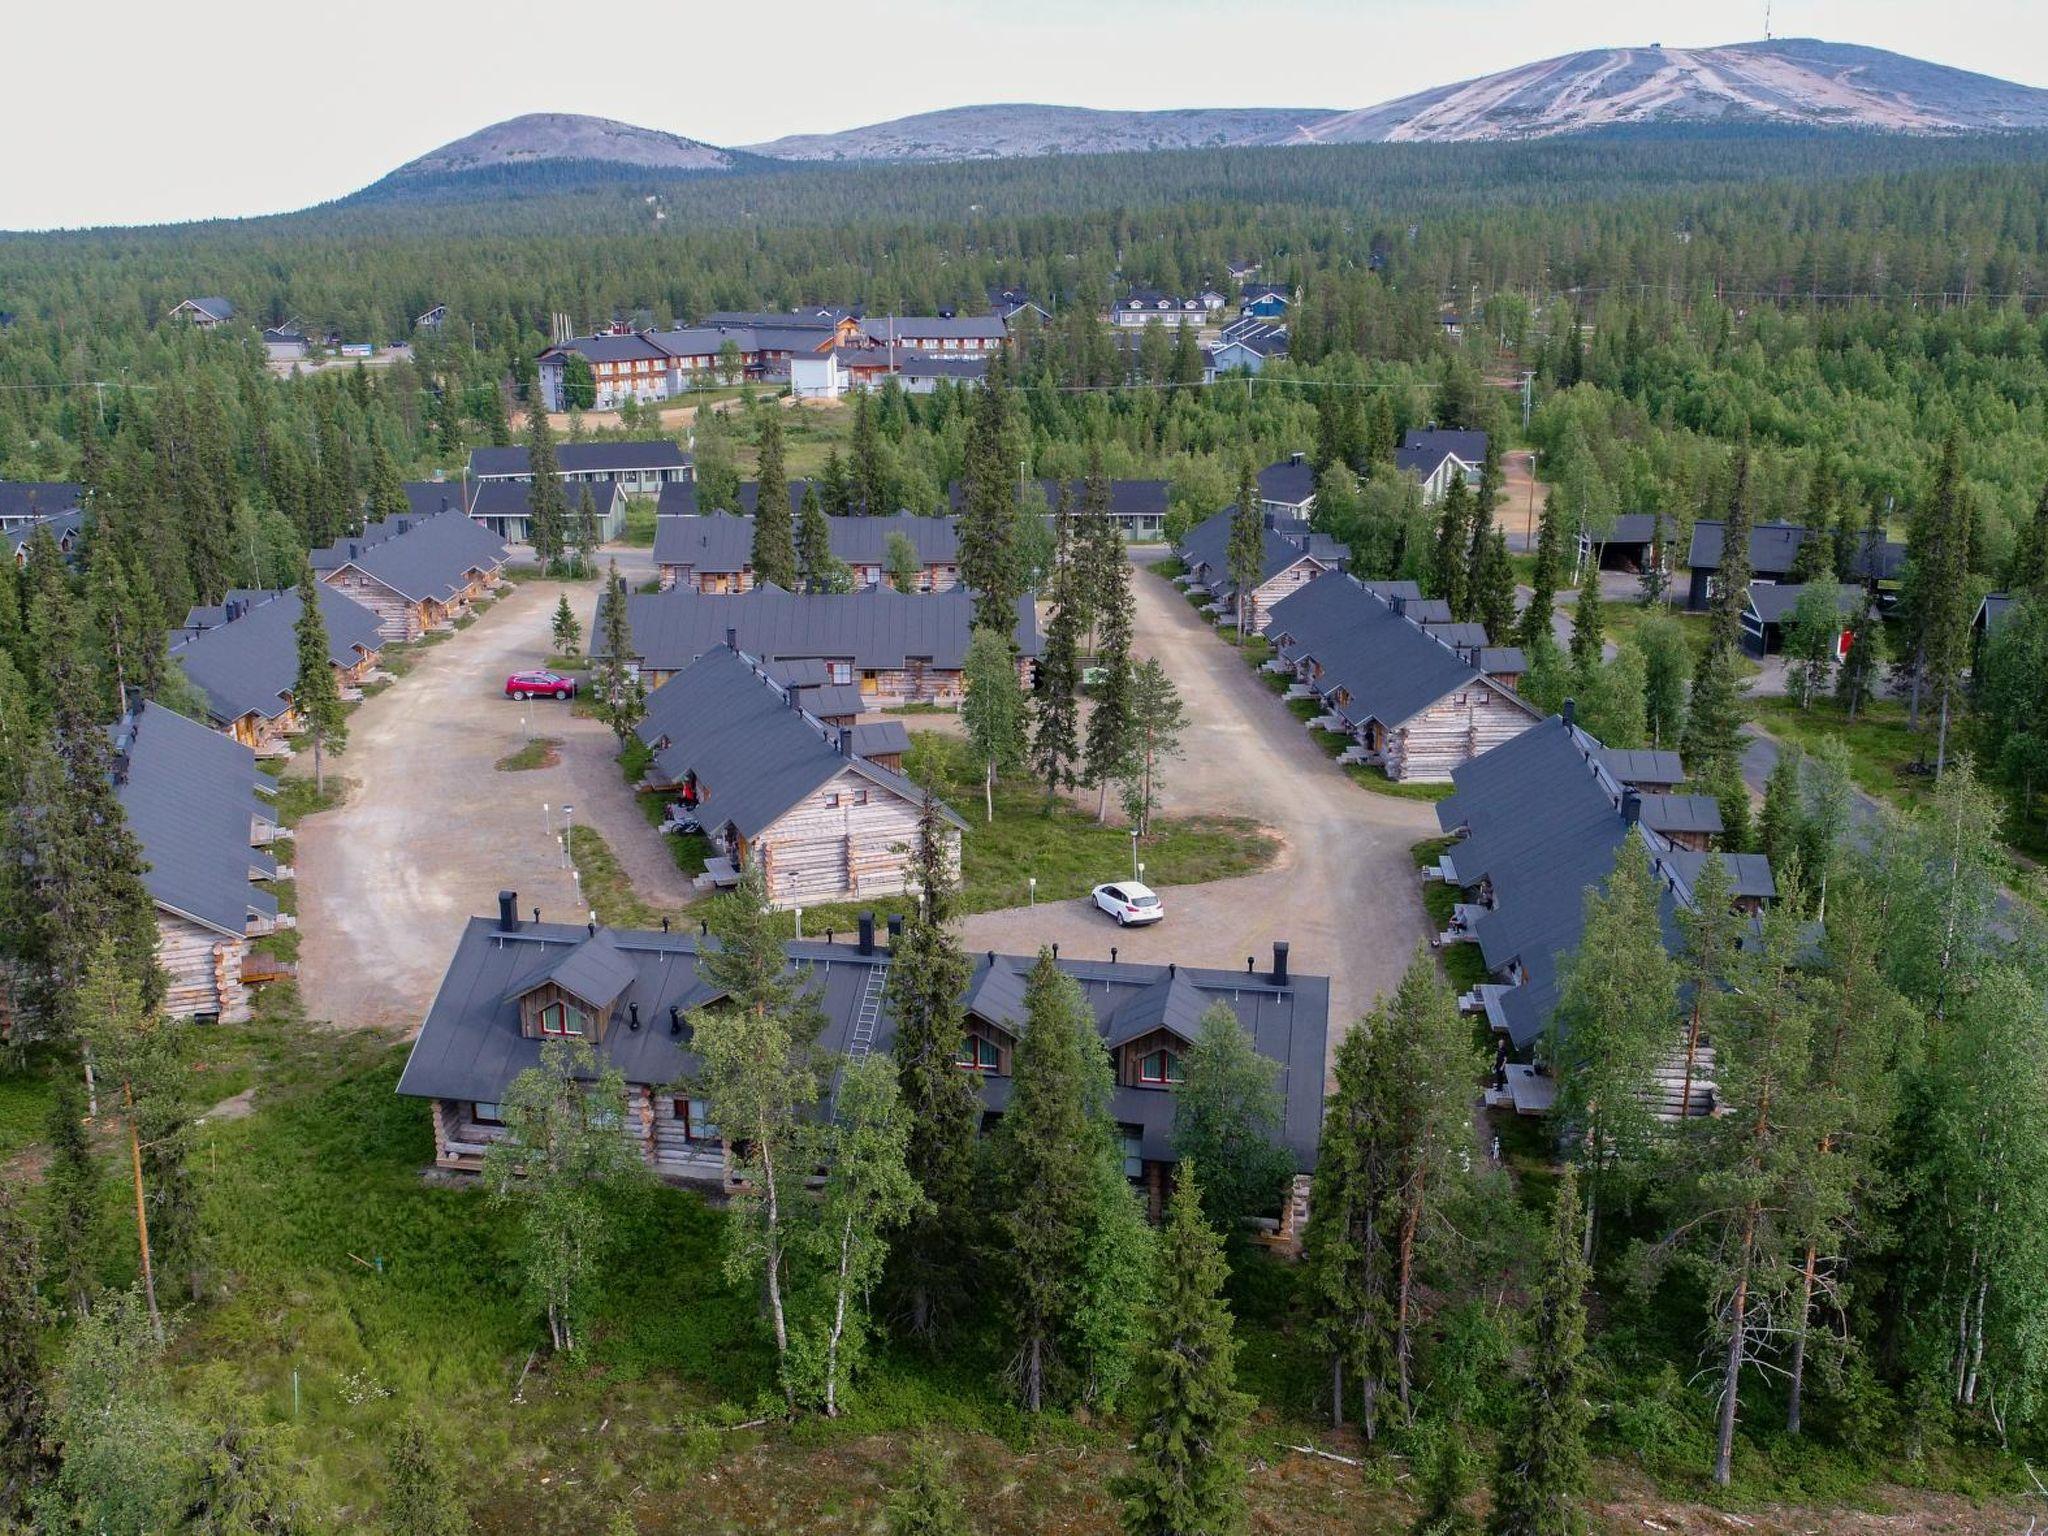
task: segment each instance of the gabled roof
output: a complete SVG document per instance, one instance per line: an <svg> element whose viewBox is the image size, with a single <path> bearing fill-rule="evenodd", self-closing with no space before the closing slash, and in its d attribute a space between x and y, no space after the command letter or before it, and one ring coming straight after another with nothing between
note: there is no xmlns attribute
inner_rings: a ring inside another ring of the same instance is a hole
<svg viewBox="0 0 2048 1536"><path fill-rule="evenodd" d="M953 565L958 561L957 524L952 516L932 517L900 512L892 516L828 518L829 540L833 555L850 564L885 565L892 535L910 539L922 565Z"/></svg>
<svg viewBox="0 0 2048 1536"><path fill-rule="evenodd" d="M1447 458L1454 458L1464 465L1477 465L1483 461L1487 445L1487 434L1482 431L1439 429L1410 429L1393 456L1396 468L1427 480Z"/></svg>
<svg viewBox="0 0 2048 1536"><path fill-rule="evenodd" d="M1155 478L1112 479L1109 483L1109 511L1115 517L1163 517L1168 509L1171 484L1168 480ZM1048 512L1057 508L1061 485L1058 479L1041 478L1036 481ZM1085 479L1077 478L1066 482L1071 508L1076 518L1082 514L1086 485ZM966 489L963 481L950 482L948 490L949 504L957 514L965 505Z"/></svg>
<svg viewBox="0 0 2048 1536"><path fill-rule="evenodd" d="M699 815L709 823L731 823L744 838L755 838L830 780L849 770L917 806L925 802L926 793L896 773L840 751L839 733L810 719L744 657L720 645L681 670L649 696L646 715L636 729L641 741L654 749L658 781L675 785L694 779L701 795Z"/></svg>
<svg viewBox="0 0 2048 1536"><path fill-rule="evenodd" d="M2001 592L1994 592L1986 595L1981 601L1973 621L1974 625L1983 627L1987 634L1996 632L2009 618L2018 600L2009 594Z"/></svg>
<svg viewBox="0 0 2048 1536"><path fill-rule="evenodd" d="M252 749L152 702L107 729L113 747L115 790L148 865L143 880L154 902L168 910L226 936L244 937L251 916L275 916L276 898L251 884L252 877L274 871L273 860L251 846L253 822L276 817L257 789L272 782L257 771Z"/></svg>
<svg viewBox="0 0 2048 1536"><path fill-rule="evenodd" d="M387 519L387 524L397 524L391 535L377 542L344 539L314 554L315 569L331 572L352 566L409 601L441 600L465 588L469 571L495 572L503 563L507 552L501 539L461 514L442 514L428 517Z"/></svg>
<svg viewBox="0 0 2048 1536"><path fill-rule="evenodd" d="M523 517L531 514L532 481L488 480L473 486L469 514L473 518L496 517ZM571 516L579 512L582 492L590 491L601 518L608 514L613 504L624 498L624 491L614 482L597 485L589 484L563 486Z"/></svg>
<svg viewBox="0 0 2048 1536"><path fill-rule="evenodd" d="M0 523L24 519L41 519L81 509L84 501L83 487L76 482L0 481Z"/></svg>
<svg viewBox="0 0 2048 1536"><path fill-rule="evenodd" d="M1280 505L1300 506L1312 499L1316 492L1314 469L1305 456L1297 455L1268 465L1257 472L1258 491L1262 500Z"/></svg>
<svg viewBox="0 0 2048 1536"><path fill-rule="evenodd" d="M1479 669L1490 676L1509 676L1518 677L1529 671L1526 656L1521 647L1509 646L1485 646L1479 652Z"/></svg>
<svg viewBox="0 0 2048 1536"><path fill-rule="evenodd" d="M1790 572L1796 560L1799 547L1809 535L1809 530L1799 525L1778 522L1755 525L1750 535L1750 563L1752 575L1765 577L1782 576ZM1722 560L1725 525L1723 521L1702 519L1695 523L1686 562L1689 568L1717 568Z"/></svg>
<svg viewBox="0 0 2048 1536"><path fill-rule="evenodd" d="M886 345L893 336L896 340L932 338L997 342L1007 337L1007 328L999 316L904 316L871 318L862 323L863 331L870 341L878 345Z"/></svg>
<svg viewBox="0 0 2048 1536"><path fill-rule="evenodd" d="M468 922L401 1076L397 1090L406 1095L497 1102L514 1076L539 1062L543 1041L521 1035L518 1004L508 996L517 982L590 938L583 925L521 923L509 932L481 916ZM1321 1125L1328 1023L1328 980L1293 974L1283 985L1265 975L1179 966L1176 973L1207 1004L1220 1001L1232 1008L1261 1056L1276 1064L1283 1101L1281 1139L1300 1169L1312 1168ZM688 1031L670 1032L669 1010L688 1011L718 997L699 977L698 955L709 942L693 931L666 933L609 929L610 943L633 971L597 1051L600 1067L616 1067L629 1083L665 1085L690 1078L702 1068ZM890 960L885 946L862 956L854 944L795 941L784 946L792 973L803 978L825 1019L818 1046L830 1057L847 1052L875 973ZM1166 966L1062 958L1055 964L1074 981L1103 1035L1129 1001L1169 976ZM977 957L963 998L968 1012L1014 1034L1023 1028L1023 984L1034 958L993 954ZM1114 1120L1138 1137L1142 1156L1171 1160L1176 1094L1157 1088L1117 1086L1109 1104ZM1008 1104L1012 1079L976 1074L985 1109L999 1112ZM863 1034L877 1055L892 1049L895 1023L886 1008ZM643 1025L636 1030L617 1022L635 1004Z"/></svg>
<svg viewBox="0 0 2048 1536"><path fill-rule="evenodd" d="M217 295L185 299L173 310L190 307L199 311L211 319L222 322L232 319L236 309L228 299Z"/></svg>
<svg viewBox="0 0 2048 1536"><path fill-rule="evenodd" d="M401 487L415 516L430 516L446 511L463 511L464 486L458 481L414 481L402 483ZM385 525L372 523L365 530L366 534Z"/></svg>
<svg viewBox="0 0 2048 1536"><path fill-rule="evenodd" d="M712 514L662 515L657 518L653 560L656 565L686 565L699 572L737 573L750 567L755 524L752 517L721 512ZM665 514L669 500L667 492L691 489L687 484L665 485L661 505Z"/></svg>
<svg viewBox="0 0 2048 1536"><path fill-rule="evenodd" d="M856 669L894 670L919 657L938 670L957 671L963 669L973 621L973 595L962 588L927 595L899 593L883 586L847 594L790 594L770 584L736 595L701 594L680 585L665 592L630 596L629 615L635 651L649 670L676 671L725 641L727 628L735 629L740 650L765 660L807 657L849 660ZM1021 655L1037 656L1041 646L1032 599L1028 593L1019 599L1014 637Z"/></svg>
<svg viewBox="0 0 2048 1536"><path fill-rule="evenodd" d="M82 529L84 513L80 509L44 517L33 521L17 523L4 531L10 551L17 552L24 548L38 532L46 532L62 549L68 540L74 539Z"/></svg>
<svg viewBox="0 0 2048 1536"><path fill-rule="evenodd" d="M1782 624L1789 620L1794 609L1813 584L1756 582L1747 589L1748 608L1761 624ZM1859 613L1866 603L1864 591L1860 586L1830 583L1820 589L1833 592L1837 612L1845 617Z"/></svg>
<svg viewBox="0 0 2048 1536"><path fill-rule="evenodd" d="M1777 892L1769 861L1762 853L1723 853L1719 855L1729 878L1731 894L1738 898L1774 898ZM1708 854L1679 849L1666 853L1662 859L1688 888L1695 886Z"/></svg>
<svg viewBox="0 0 2048 1536"><path fill-rule="evenodd" d="M506 1000L515 1002L543 985L552 984L595 1009L604 1009L615 1003L636 978L632 964L616 947L608 929L590 932L582 942L564 951L543 954L540 965L507 990Z"/></svg>
<svg viewBox="0 0 2048 1536"><path fill-rule="evenodd" d="M1718 800L1709 794L1647 794L1641 798L1642 821L1644 825L1661 834L1719 835L1724 829Z"/></svg>
<svg viewBox="0 0 2048 1536"><path fill-rule="evenodd" d="M1273 606L1267 632L1276 639L1276 654L1291 662L1309 657L1323 668L1312 686L1329 708L1355 728L1372 721L1393 729L1453 693L1482 689L1533 719L1536 713L1509 690L1487 679L1453 649L1350 576L1332 575L1310 582Z"/></svg>
<svg viewBox="0 0 2048 1536"><path fill-rule="evenodd" d="M1177 967L1169 967L1169 974L1125 999L1107 1021L1104 1043L1113 1049L1163 1029L1191 1045L1199 1035L1201 1018L1209 1002L1191 982L1179 975Z"/></svg>
<svg viewBox="0 0 2048 1536"><path fill-rule="evenodd" d="M757 481L741 481L738 487L738 506L730 508L708 508L700 504L697 481L669 481L662 485L657 502L657 516L664 518L679 516L708 515L715 510L751 517L757 510L759 486ZM810 480L791 480L787 486L792 516L799 514Z"/></svg>
<svg viewBox="0 0 2048 1536"><path fill-rule="evenodd" d="M1335 571L1345 559L1345 548L1328 536L1308 531L1305 524L1287 532L1261 521L1261 585L1304 559L1313 559L1327 570ZM1192 528L1184 536L1179 547L1190 566L1200 565L1213 574L1209 589L1221 597L1232 588L1229 578L1229 540L1235 509L1226 509Z"/></svg>
<svg viewBox="0 0 2048 1536"><path fill-rule="evenodd" d="M1669 536L1673 530L1670 519L1661 514L1651 513L1627 513L1616 515L1601 542L1616 544L1647 544Z"/></svg>
<svg viewBox="0 0 2048 1536"><path fill-rule="evenodd" d="M206 696L210 716L223 726L252 713L267 721L284 713L297 680L297 626L303 607L296 587L275 591L231 591L221 606L192 608L180 630L174 633L170 649L188 680ZM319 605L328 636L330 661L337 667L350 668L380 648L379 616L338 589L319 583Z"/></svg>
<svg viewBox="0 0 2048 1536"><path fill-rule="evenodd" d="M263 341L268 344L305 345L307 338L301 332L288 328L266 328L262 334Z"/></svg>
<svg viewBox="0 0 2048 1536"><path fill-rule="evenodd" d="M681 469L690 466L691 458L675 443L665 438L645 441L558 443L555 450L560 471L565 474ZM524 444L504 447L479 447L471 450L468 473L472 479L530 476L529 453Z"/></svg>

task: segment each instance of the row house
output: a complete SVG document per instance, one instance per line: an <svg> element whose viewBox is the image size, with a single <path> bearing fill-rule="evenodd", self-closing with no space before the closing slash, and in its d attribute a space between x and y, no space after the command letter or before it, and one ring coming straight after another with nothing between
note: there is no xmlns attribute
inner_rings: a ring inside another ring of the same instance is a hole
<svg viewBox="0 0 2048 1536"><path fill-rule="evenodd" d="M468 507L468 517L505 543L531 545L532 481L493 480L475 486ZM576 518L580 517L582 498L588 494L595 506L598 542L609 543L623 536L627 514L626 492L615 482L605 482L564 488L569 522L564 533L573 539Z"/></svg>
<svg viewBox="0 0 2048 1536"><path fill-rule="evenodd" d="M683 586L628 596L628 614L635 653L629 667L651 688L658 687L712 649L726 642L765 662L815 660L827 666L833 682L855 685L870 710L919 702L956 706L963 695L965 661L973 622L973 595L962 587L926 596L903 594L882 586L846 594L790 593L766 583L733 595L706 595ZM1032 596L1019 597L1014 635L1021 685L1029 686L1041 645ZM593 655L602 655L602 603L593 630Z"/></svg>
<svg viewBox="0 0 2048 1536"><path fill-rule="evenodd" d="M702 935L523 920L514 893L504 892L497 917L471 917L402 1072L396 1091L429 1104L437 1167L474 1173L491 1145L506 1136L502 1103L517 1074L536 1065L548 1039L582 1038L626 1084L620 1131L646 1166L665 1179L730 1193L737 1189L726 1135L690 1087L703 1068L693 1040L698 1019L727 1001L699 968ZM1298 1246L1323 1113L1329 994L1327 978L1291 973L1283 943L1267 969L1214 969L1053 956L1079 989L1113 1070L1108 1110L1118 1128L1126 1175L1158 1219L1172 1183L1175 1099L1202 1017L1217 1006L1230 1010L1272 1070L1282 1108L1274 1133L1296 1173L1257 1228L1258 1240L1287 1250ZM828 1061L891 1051L895 1025L885 994L895 923L885 943L868 917L851 936L787 943L789 973L802 981L825 1021L817 1045ZM1011 1099L1015 1045L1026 1027L1026 984L1035 959L991 952L976 957L961 1002L964 1026L954 1068L971 1075L982 1101L984 1129L998 1121ZM830 1094L817 1113L835 1112Z"/></svg>
<svg viewBox="0 0 2048 1536"><path fill-rule="evenodd" d="M1264 633L1274 608L1302 587L1342 568L1349 554L1343 545L1329 536L1311 531L1306 523L1289 521L1269 514L1262 518L1260 533L1260 574L1247 599L1241 620L1249 634ZM1237 583L1232 573L1228 547L1235 510L1225 509L1188 531L1177 551L1186 567L1185 583L1214 599L1211 609L1229 623L1239 623Z"/></svg>
<svg viewBox="0 0 2048 1536"><path fill-rule="evenodd" d="M653 555L661 591L680 586L699 592L722 595L746 592L755 585L753 562L755 482L743 483L741 500L749 512L700 514L672 511L695 503L689 487L675 487L676 496L663 494ZM828 517L828 541L832 554L848 568L855 589L895 584L890 567L891 546L898 538L908 542L919 566L916 590L923 593L947 592L959 584L956 519L901 512L889 517ZM802 503L806 482L791 485L792 516Z"/></svg>
<svg viewBox="0 0 2048 1536"><path fill-rule="evenodd" d="M1352 739L1340 760L1375 765L1395 782L1447 782L1457 767L1516 737L1536 724L1538 713L1518 696L1508 677L1483 670L1489 660L1518 676L1524 666L1513 648L1491 648L1480 625L1440 622L1408 583L1369 583L1341 574L1307 588L1275 606L1266 632L1275 652L1268 667L1293 676L1289 697L1315 698L1327 712L1314 723Z"/></svg>
<svg viewBox="0 0 2048 1536"><path fill-rule="evenodd" d="M666 485L690 482L693 471L692 457L670 439L658 438L649 440L561 443L556 446L558 472L574 504L579 486L603 487L610 484L629 496L657 496ZM473 448L467 465L464 505L477 488L497 482L530 483L533 478L527 446Z"/></svg>
<svg viewBox="0 0 2048 1536"><path fill-rule="evenodd" d="M266 797L275 787L248 747L155 703L142 703L109 729L114 789L146 864L143 881L155 908L158 962L166 976L165 1011L175 1017L238 1023L250 1017L252 985L291 973L288 965L251 956L250 941L291 926L268 883L289 876L264 849L277 833L278 816Z"/></svg>
<svg viewBox="0 0 2048 1536"><path fill-rule="evenodd" d="M854 726L829 724L805 703L839 718L862 707L857 689L783 669L780 684L763 665L728 644L708 652L654 691L636 733L653 755L640 790L671 797L699 821L719 857L708 863L703 884L729 884L745 868L759 868L772 906L798 907L899 895L906 890L920 817L929 795L894 769L861 754ZM948 862L957 872L962 821L942 804Z"/></svg>
<svg viewBox="0 0 2048 1536"><path fill-rule="evenodd" d="M302 727L294 700L298 674L297 627L304 609L298 589L229 591L221 605L194 607L171 636L169 654L206 702L208 723L260 755L289 755L288 739ZM344 699L359 698L362 683L375 667L383 640L380 616L335 587L320 583L317 589L331 666Z"/></svg>
<svg viewBox="0 0 2048 1536"><path fill-rule="evenodd" d="M1710 798L1684 795L1683 768L1673 752L1612 750L1576 726L1570 701L1562 711L1453 772L1454 794L1437 805L1439 824L1455 840L1425 877L1441 879L1460 891L1447 941L1477 943L1490 979L1463 1000L1467 1010L1483 1014L1498 1037L1492 1102L1528 1114L1546 1113L1555 1101L1558 1073L1571 1070L1571 1044L1556 1029L1564 969L1582 940L1586 894L1604 885L1626 840L1637 839L1661 888L1660 934L1675 955L1683 942L1677 914L1694 908L1694 893L1708 858L1722 860L1735 911L1753 919L1777 893L1768 861L1760 855L1709 852L1721 824ZM1671 1052L1642 1090L1657 1114L1668 1120L1714 1112L1713 1043L1688 1016L1673 1019Z"/></svg>
<svg viewBox="0 0 2048 1536"><path fill-rule="evenodd" d="M1150 290L1133 290L1113 306L1110 319L1118 329L1141 330L1155 321L1168 328L1208 325L1223 303L1222 295L1214 295L1217 304L1212 309L1201 295L1172 295Z"/></svg>
<svg viewBox="0 0 2048 1536"><path fill-rule="evenodd" d="M82 485L72 482L30 481L0 481L0 531L7 531L47 521L55 517L83 512L86 498Z"/></svg>
<svg viewBox="0 0 2048 1536"><path fill-rule="evenodd" d="M1170 504L1171 482L1160 477L1109 480L1108 515L1127 539L1143 540L1161 538ZM1075 479L1065 482L1041 477L1036 483L1047 516L1057 507L1062 490L1066 493L1070 511L1077 519L1087 513L1085 479ZM955 480L948 485L948 501L955 515L965 509L966 483Z"/></svg>
<svg viewBox="0 0 2048 1536"><path fill-rule="evenodd" d="M1752 527L1749 546L1750 581L1756 584L1784 583L1807 571L1821 579L1836 572L1830 533L1787 522L1767 522ZM1694 525L1685 561L1687 575L1686 608L1704 610L1715 597L1725 545L1725 522L1715 519L1699 519ZM1867 532L1859 535L1846 554L1843 578L1861 583L1875 596L1882 596L1880 589L1904 580L1908 550L1904 544ZM1818 539L1831 543L1807 555L1808 546Z"/></svg>

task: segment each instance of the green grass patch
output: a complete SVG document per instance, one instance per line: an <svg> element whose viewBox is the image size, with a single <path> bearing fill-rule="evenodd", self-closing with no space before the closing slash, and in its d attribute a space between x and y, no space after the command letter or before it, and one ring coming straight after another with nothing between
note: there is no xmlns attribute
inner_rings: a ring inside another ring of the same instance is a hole
<svg viewBox="0 0 2048 1536"><path fill-rule="evenodd" d="M634 498L627 501L623 529L618 542L631 547L651 547L655 541L657 530L657 503L643 498Z"/></svg>
<svg viewBox="0 0 2048 1536"><path fill-rule="evenodd" d="M571 833L571 854L585 908L596 911L599 922L609 926L646 929L658 928L664 917L677 917L677 912L652 905L640 896L602 834L589 826L577 825Z"/></svg>
<svg viewBox="0 0 2048 1536"><path fill-rule="evenodd" d="M1345 765L1345 771L1353 780L1369 791L1394 798L1433 803L1447 798L1455 792L1455 784L1390 780L1381 769L1373 765L1355 763Z"/></svg>
<svg viewBox="0 0 2048 1536"><path fill-rule="evenodd" d="M951 715L958 713L953 708L930 701L921 700L884 708L879 713L889 716Z"/></svg>
<svg viewBox="0 0 2048 1536"><path fill-rule="evenodd" d="M1824 740L1839 742L1848 749L1851 775L1858 788L1871 796L1904 807L1922 806L1931 796L1934 785L1932 774L1909 771L1924 756L1932 764L1932 731L1916 734L1908 729L1905 704L1889 699L1865 700L1852 723L1841 705L1832 697L1816 698L1809 709L1801 709L1795 697L1772 697L1753 700L1757 724L1780 742L1810 752Z"/></svg>
<svg viewBox="0 0 2048 1536"><path fill-rule="evenodd" d="M507 772L530 771L555 766L560 760L558 749L561 744L558 739L544 737L530 739L517 750L497 759L494 766L498 771Z"/></svg>
<svg viewBox="0 0 2048 1536"><path fill-rule="evenodd" d="M273 801L279 825L287 828L294 825L305 816L336 808L345 803L356 786L355 781L329 771L325 777L324 790L317 790L312 777L296 777L281 779Z"/></svg>
<svg viewBox="0 0 2048 1536"><path fill-rule="evenodd" d="M44 1135L54 1094L45 1068L38 1060L14 1061L0 1069L0 1161L8 1158L41 1140Z"/></svg>

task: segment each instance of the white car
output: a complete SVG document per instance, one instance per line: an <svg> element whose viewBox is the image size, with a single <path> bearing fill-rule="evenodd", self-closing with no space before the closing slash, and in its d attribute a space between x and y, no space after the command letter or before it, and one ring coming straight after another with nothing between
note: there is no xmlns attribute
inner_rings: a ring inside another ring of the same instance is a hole
<svg viewBox="0 0 2048 1536"><path fill-rule="evenodd" d="M1093 903L1114 918L1121 927L1157 922L1164 917L1164 909L1157 895L1146 886L1136 881L1099 885L1090 892Z"/></svg>

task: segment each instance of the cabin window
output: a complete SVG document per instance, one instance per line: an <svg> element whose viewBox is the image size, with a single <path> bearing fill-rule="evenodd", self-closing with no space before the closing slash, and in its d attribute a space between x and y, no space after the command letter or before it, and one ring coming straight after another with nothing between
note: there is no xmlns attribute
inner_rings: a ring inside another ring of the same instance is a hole
<svg viewBox="0 0 2048 1536"><path fill-rule="evenodd" d="M1144 1055L1140 1061L1140 1081L1149 1084L1173 1084L1183 1082L1182 1060L1178 1052L1163 1048Z"/></svg>
<svg viewBox="0 0 2048 1536"><path fill-rule="evenodd" d="M472 1117L478 1123L492 1125L502 1124L502 1105L494 1102L476 1102L472 1108Z"/></svg>
<svg viewBox="0 0 2048 1536"><path fill-rule="evenodd" d="M853 790L853 804L858 806L869 804L869 794L865 788Z"/></svg>
<svg viewBox="0 0 2048 1536"><path fill-rule="evenodd" d="M1142 1132L1128 1127L1120 1127L1120 1137L1123 1156L1123 1167L1126 1178L1135 1181L1143 1178Z"/></svg>
<svg viewBox="0 0 2048 1536"><path fill-rule="evenodd" d="M835 792L826 795L824 800L825 808L830 809L836 809L840 807L841 797L839 793Z"/></svg>
<svg viewBox="0 0 2048 1536"><path fill-rule="evenodd" d="M963 1035L962 1043L956 1055L955 1064L966 1070L994 1072L1000 1069L1000 1049L994 1041L972 1032Z"/></svg>
<svg viewBox="0 0 2048 1536"><path fill-rule="evenodd" d="M715 1143L721 1140L720 1133L710 1117L708 1102L703 1099L677 1098L672 1101L672 1116L682 1123L685 1140L692 1144Z"/></svg>
<svg viewBox="0 0 2048 1536"><path fill-rule="evenodd" d="M852 682L852 668L850 662L838 661L831 661L826 663L829 680L834 685L844 685Z"/></svg>
<svg viewBox="0 0 2048 1536"><path fill-rule="evenodd" d="M545 1005L540 1012L540 1028L543 1036L579 1036L585 1033L585 1016L581 1010L568 1007L561 1002Z"/></svg>

